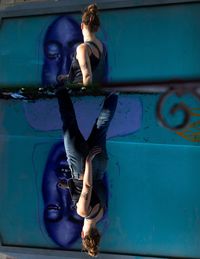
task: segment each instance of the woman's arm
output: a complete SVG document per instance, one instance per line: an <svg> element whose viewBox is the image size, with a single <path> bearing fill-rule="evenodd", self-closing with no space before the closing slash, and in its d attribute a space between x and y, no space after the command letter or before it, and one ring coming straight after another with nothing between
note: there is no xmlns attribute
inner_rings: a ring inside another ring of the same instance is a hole
<svg viewBox="0 0 200 259"><path fill-rule="evenodd" d="M83 180L83 186L79 200L77 204L77 212L80 216L84 217L88 215L89 211L89 207L91 198L92 188L93 181L92 176L92 161L96 155L100 153L101 152L101 148L99 147L94 147L89 153L86 159L85 166L85 168Z"/></svg>
<svg viewBox="0 0 200 259"><path fill-rule="evenodd" d="M86 44L80 44L77 48L77 59L79 63L81 70L83 78L83 85L86 86L92 83L92 74L90 61L89 57L88 48Z"/></svg>
<svg viewBox="0 0 200 259"><path fill-rule="evenodd" d="M91 198L92 188L92 164L91 162L86 160L85 167L85 169L83 181L83 186L79 200L77 204L77 213L82 217L84 217L88 215L89 211L89 207Z"/></svg>

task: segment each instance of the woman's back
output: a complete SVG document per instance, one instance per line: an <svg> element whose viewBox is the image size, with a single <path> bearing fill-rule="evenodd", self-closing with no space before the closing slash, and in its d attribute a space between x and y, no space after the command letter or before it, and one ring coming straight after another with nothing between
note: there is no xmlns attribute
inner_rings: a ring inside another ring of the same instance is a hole
<svg viewBox="0 0 200 259"><path fill-rule="evenodd" d="M83 44L87 46L87 50L90 62L90 64L92 75L92 82L93 84L102 83L104 80L105 76L106 56L106 50L103 44L99 40L94 42L92 41L87 41L83 43ZM72 63L69 74L69 79L70 83L77 84L82 83L83 81L83 77L81 69L78 58L77 57L77 49L76 51L73 58Z"/></svg>

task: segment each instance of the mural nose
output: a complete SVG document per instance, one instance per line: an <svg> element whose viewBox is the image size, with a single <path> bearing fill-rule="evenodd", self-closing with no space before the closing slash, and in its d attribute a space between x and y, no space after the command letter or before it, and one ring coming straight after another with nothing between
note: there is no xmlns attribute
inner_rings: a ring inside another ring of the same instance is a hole
<svg viewBox="0 0 200 259"><path fill-rule="evenodd" d="M63 54L63 57L59 73L58 77L60 75L64 75L68 74L71 62L70 58L69 56L65 54L64 56Z"/></svg>

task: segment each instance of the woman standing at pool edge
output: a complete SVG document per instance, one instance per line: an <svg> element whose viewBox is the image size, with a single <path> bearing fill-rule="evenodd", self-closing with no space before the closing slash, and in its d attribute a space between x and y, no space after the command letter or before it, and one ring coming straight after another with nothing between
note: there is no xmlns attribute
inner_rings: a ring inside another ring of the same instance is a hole
<svg viewBox="0 0 200 259"><path fill-rule="evenodd" d="M79 130L72 102L70 96L65 88L58 88L57 93L58 100L61 118L63 123L64 141L66 153L72 176L66 185L60 182L60 187L68 187L71 195L72 200L78 214L85 219L81 233L83 249L87 251L90 256L96 256L98 253L98 247L100 240L100 235L96 227L97 222L103 217L106 208L105 193L103 186L103 177L106 170L108 157L106 147L106 137L107 131L116 109L118 96L112 93L105 98L103 106L89 137L86 142ZM96 38L95 33L98 29L100 25L97 6L94 4L88 6L83 13L81 27L84 39L84 43L80 44L77 48L73 58L69 74L69 82L76 84L82 84L87 87L90 83L101 83L104 77L103 73L105 64L105 50L100 40Z"/></svg>

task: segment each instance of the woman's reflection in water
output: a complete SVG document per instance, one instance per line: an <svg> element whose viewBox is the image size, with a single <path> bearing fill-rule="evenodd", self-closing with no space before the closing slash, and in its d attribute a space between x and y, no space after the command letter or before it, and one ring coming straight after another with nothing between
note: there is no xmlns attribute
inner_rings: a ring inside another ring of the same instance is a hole
<svg viewBox="0 0 200 259"><path fill-rule="evenodd" d="M117 94L112 93L105 97L104 103L99 115L87 140L84 139L78 127L76 118L72 102L70 96L65 88L59 88L57 91L57 95L60 113L63 124L64 140L65 149L72 177L72 178L67 181L63 180L57 185L62 189L69 189L74 208L80 217L84 218L84 220L81 234L83 247L91 255L97 255L100 236L96 226L97 222L102 218L106 210L106 198L105 196L106 192L103 179L107 166L108 157L106 147L106 135L107 131L116 109L118 97Z"/></svg>

